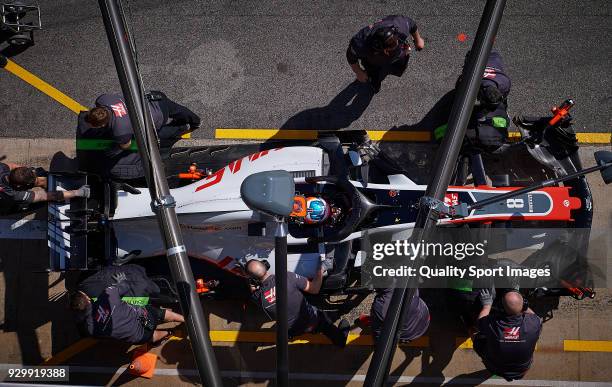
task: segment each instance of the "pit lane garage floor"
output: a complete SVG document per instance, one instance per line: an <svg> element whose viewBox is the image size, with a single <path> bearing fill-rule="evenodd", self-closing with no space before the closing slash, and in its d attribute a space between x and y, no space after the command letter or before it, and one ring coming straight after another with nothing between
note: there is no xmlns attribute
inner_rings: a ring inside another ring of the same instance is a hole
<svg viewBox="0 0 612 387"><path fill-rule="evenodd" d="M1 219L3 232L0 236L0 252L2 272L0 279L0 342L0 381L4 379L8 367L21 364L69 365L70 384L188 385L199 382L188 339L175 337L150 351L159 356L153 379L135 378L126 371L134 347L110 341L79 338L66 306L65 282L75 281L75 273L57 274L44 272L47 256L44 230L36 230L35 219L44 219L44 210L25 218L17 216ZM597 298L580 302L567 298L561 299L553 312L555 317L546 323L536 352L534 365L524 380L511 383L531 386L554 385L604 385L612 381L612 291L599 288ZM210 321L211 336L217 360L226 385L267 385L275 372L274 328L253 305L238 300L228 301L204 301L204 309ZM426 336L398 350L393 361L391 380L400 385L439 385L443 384L476 385L506 385L505 381L494 377L487 380L482 364L458 324L445 316L443 307L432 308L432 324ZM354 326L346 349L336 349L321 336L302 336L290 346L292 385L319 383L326 385L359 385L363 382L372 353L371 338L368 331ZM51 153L62 144L30 140L13 143L9 157L13 161L45 165ZM609 191L594 174L590 179L596 207L594 228L610 228L612 224L612 210L607 199ZM355 308L344 311L350 322L369 309L370 298L348 300ZM408 148L422 156L422 168L427 169L431 149L411 144ZM586 165L593 165L592 154L596 147L581 147L581 153ZM608 279L612 267L608 256Z"/></svg>

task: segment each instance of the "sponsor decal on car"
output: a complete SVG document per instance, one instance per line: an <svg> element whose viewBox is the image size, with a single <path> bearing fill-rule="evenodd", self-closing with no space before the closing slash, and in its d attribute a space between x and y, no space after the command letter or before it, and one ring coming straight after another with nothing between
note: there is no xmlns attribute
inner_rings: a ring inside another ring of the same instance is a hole
<svg viewBox="0 0 612 387"><path fill-rule="evenodd" d="M459 197L458 193L448 193L445 195L444 202L447 206L457 206L459 203Z"/></svg>

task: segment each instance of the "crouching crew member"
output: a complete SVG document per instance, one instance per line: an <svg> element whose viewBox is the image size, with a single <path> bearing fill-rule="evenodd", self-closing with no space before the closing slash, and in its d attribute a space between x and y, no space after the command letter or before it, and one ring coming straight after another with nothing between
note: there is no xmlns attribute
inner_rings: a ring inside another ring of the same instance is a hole
<svg viewBox="0 0 612 387"><path fill-rule="evenodd" d="M136 150L133 138L134 134L124 97L119 94L103 94L96 99L94 109L78 114L77 139L93 139L112 140L112 146L104 151L105 164L103 168L112 177L120 179L133 179L145 176L139 154ZM189 109L171 100L162 92L154 91L147 95L147 100L154 126L160 140L160 148L169 148L183 135L199 128L201 123L200 118ZM100 160L88 160L98 164Z"/></svg>
<svg viewBox="0 0 612 387"><path fill-rule="evenodd" d="M123 272L126 276L126 291L123 297L157 297L160 293L160 287L150 278L149 278L144 267L136 264L124 264L119 266L109 265L94 273L78 283L78 289L90 297L95 297L103 292L107 287L115 282L113 276Z"/></svg>
<svg viewBox="0 0 612 387"><path fill-rule="evenodd" d="M485 151L489 152L493 152L498 149L508 138L509 117L507 112L508 104L507 99L511 86L511 82L505 71L505 67L501 56L498 52L493 50L489 55L481 83L478 95L478 106L474 110L473 120L467 133L468 138L474 142Z"/></svg>
<svg viewBox="0 0 612 387"><path fill-rule="evenodd" d="M342 319L338 327L335 326L327 314L309 303L302 293L318 294L322 284L324 270L320 269L313 281L292 272L287 272L287 293L289 337L293 337L306 333L321 333L328 337L335 345L342 347L346 345L350 324L346 319ZM246 266L247 273L252 280L251 289L253 301L259 305L270 319L276 320L276 297L275 276L269 273L267 265L263 262L258 260L250 260Z"/></svg>
<svg viewBox="0 0 612 387"><path fill-rule="evenodd" d="M430 319L429 310L426 304L419 296L418 288L410 304L405 310L403 319L404 319L400 334L400 342L409 342L418 338L425 334L429 326ZM391 299L393 292L393 288L378 288L376 292L371 308L370 316L372 332L375 342L379 338Z"/></svg>
<svg viewBox="0 0 612 387"><path fill-rule="evenodd" d="M120 298L129 292L131 286L125 273L110 267L102 270L112 270L116 272L111 275L112 283L103 290L94 301L88 294L80 290L72 294L70 298L70 307L76 314L77 325L82 334L100 338L112 338L132 344L156 343L172 334L171 330L158 330L157 326L164 322L184 322L183 316L168 309L162 309L149 305L143 307L130 304Z"/></svg>
<svg viewBox="0 0 612 387"><path fill-rule="evenodd" d="M19 211L26 209L30 204L38 202L55 201L60 202L71 199L75 197L89 197L90 193L89 187L85 185L76 190L47 192L47 173L41 168L32 168L10 163L0 163L0 213L7 213Z"/></svg>
<svg viewBox="0 0 612 387"><path fill-rule="evenodd" d="M351 68L356 75L358 81L363 83L369 82L375 94L379 91L384 78L390 74L401 77L407 66L411 49L407 37L411 36L417 50L423 49L425 44L418 30L415 21L408 17L399 15L391 15L361 29L350 41L346 54L347 60Z"/></svg>
<svg viewBox="0 0 612 387"><path fill-rule="evenodd" d="M523 378L533 362L533 353L542 328L542 321L530 308L526 307L522 295L518 292L513 290L504 294L502 298L502 308L498 311L491 308L496 294L493 290L483 289L480 293L480 299L483 306L478 318L477 325L478 331L473 339L474 349L482 359L485 366L489 371L504 378L509 381Z"/></svg>
<svg viewBox="0 0 612 387"><path fill-rule="evenodd" d="M499 52L492 50L488 58L477 96L477 100L467 128L466 137L471 148L487 152L493 152L499 149L506 141L508 137L509 117L507 112L508 104L507 100L511 87L511 81L506 72L502 58ZM437 141L442 139L447 129L447 123L435 128L434 136ZM458 78L456 87L461 81L461 77ZM449 110L446 114L451 114Z"/></svg>

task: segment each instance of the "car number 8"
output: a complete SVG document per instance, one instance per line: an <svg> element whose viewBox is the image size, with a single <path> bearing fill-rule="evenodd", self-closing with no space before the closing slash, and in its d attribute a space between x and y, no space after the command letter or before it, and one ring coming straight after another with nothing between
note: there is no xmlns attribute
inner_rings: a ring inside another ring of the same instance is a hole
<svg viewBox="0 0 612 387"><path fill-rule="evenodd" d="M507 199L506 204L508 209L509 208L523 208L524 206L524 200L519 198L510 198L512 199Z"/></svg>

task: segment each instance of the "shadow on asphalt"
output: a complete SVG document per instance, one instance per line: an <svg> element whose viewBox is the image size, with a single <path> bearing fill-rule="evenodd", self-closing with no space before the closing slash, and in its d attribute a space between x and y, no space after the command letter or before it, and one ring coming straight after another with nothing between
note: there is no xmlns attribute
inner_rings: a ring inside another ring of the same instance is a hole
<svg viewBox="0 0 612 387"><path fill-rule="evenodd" d="M75 341L78 337L70 315L67 311L67 293L59 292L55 293L49 290L63 279L71 279L75 273L63 274L56 279L53 284L49 284L47 244L45 240L0 239L0 270L3 274L5 283L4 306L4 321L0 328L4 332L16 332L23 365L39 365L44 359L39 342L48 340L38 337L46 333L36 331L50 323L51 327L51 347L52 353L57 353ZM46 208L41 207L33 214L36 219L46 219ZM15 221L23 217L22 213Z"/></svg>
<svg viewBox="0 0 612 387"><path fill-rule="evenodd" d="M361 116L369 105L374 95L370 86L365 84L355 81L347 85L347 86L325 106L303 110L290 118L281 126L281 129L287 129L334 130L346 128Z"/></svg>
<svg viewBox="0 0 612 387"><path fill-rule="evenodd" d="M392 131L414 131L433 132L434 129L447 122L451 111L455 96L455 90L453 89L443 95L418 122L411 124L402 124L391 128L387 131L387 135L392 135ZM409 107L400 106L397 107L400 109ZM383 136L383 141L385 140L385 136Z"/></svg>

